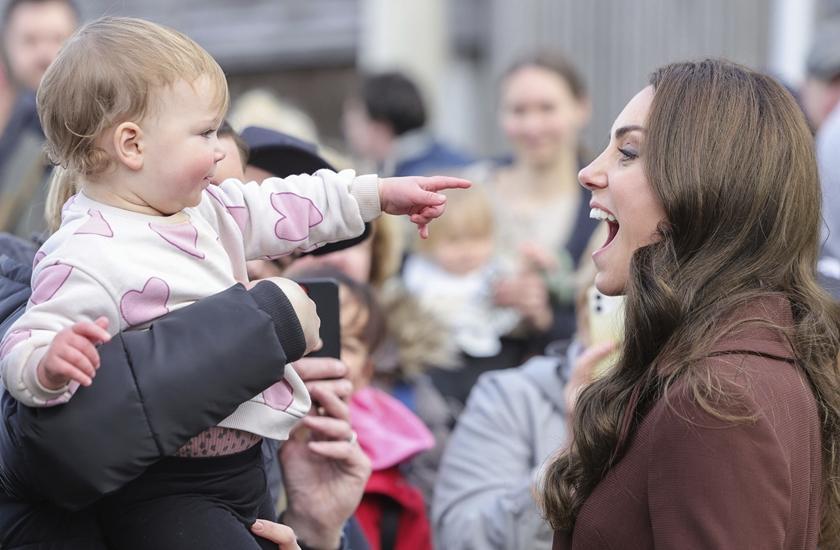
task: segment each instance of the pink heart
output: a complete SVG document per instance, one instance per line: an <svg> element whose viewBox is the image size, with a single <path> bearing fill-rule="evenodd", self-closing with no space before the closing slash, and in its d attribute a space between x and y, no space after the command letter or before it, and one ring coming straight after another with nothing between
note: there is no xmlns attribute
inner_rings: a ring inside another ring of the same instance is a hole
<svg viewBox="0 0 840 550"><path fill-rule="evenodd" d="M33 304L37 305L45 302L52 298L58 291L69 277L74 267L63 264L57 263L43 268L39 273L33 285L33 289L30 300Z"/></svg>
<svg viewBox="0 0 840 550"><path fill-rule="evenodd" d="M132 290L125 293L122 297L120 303L120 309L123 319L131 326L136 326L165 315L169 310L166 304L170 295L170 286L160 278L153 277L148 279L141 291Z"/></svg>
<svg viewBox="0 0 840 550"><path fill-rule="evenodd" d="M24 330L15 330L7 335L0 346L0 358L5 357L7 353L11 351L17 344L31 337L31 330L26 329Z"/></svg>
<svg viewBox="0 0 840 550"><path fill-rule="evenodd" d="M35 254L33 261L32 269L34 270L37 265L46 257L46 253L40 250Z"/></svg>
<svg viewBox="0 0 840 550"><path fill-rule="evenodd" d="M74 234L84 234L97 235L111 238L114 235L111 227L98 210L90 209L88 213L90 217L89 220L76 230Z"/></svg>
<svg viewBox="0 0 840 550"><path fill-rule="evenodd" d="M294 393L292 387L287 380L282 380L263 391L262 395L267 405L277 410L287 410L294 400Z"/></svg>
<svg viewBox="0 0 840 550"><path fill-rule="evenodd" d="M246 207L242 206L226 206L227 210L233 218L243 235L245 234L245 230L248 224L249 217L249 213Z"/></svg>
<svg viewBox="0 0 840 550"><path fill-rule="evenodd" d="M174 225L149 223L149 227L156 233L166 241L180 250L199 259L205 259L205 254L196 247L198 236L198 231L190 222Z"/></svg>
<svg viewBox="0 0 840 550"><path fill-rule="evenodd" d="M216 186L210 185L204 190L222 206L226 206L220 195L220 193Z"/></svg>
<svg viewBox="0 0 840 550"><path fill-rule="evenodd" d="M280 215L280 219L276 222L275 233L278 239L292 241L298 241L305 240L309 235L309 229L323 222L323 215L310 199L288 192L271 194L271 205Z"/></svg>

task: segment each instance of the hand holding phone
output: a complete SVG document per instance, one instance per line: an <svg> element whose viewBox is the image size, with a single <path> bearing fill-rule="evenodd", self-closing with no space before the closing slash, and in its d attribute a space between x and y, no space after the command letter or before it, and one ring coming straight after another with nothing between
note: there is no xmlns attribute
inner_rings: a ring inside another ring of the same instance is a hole
<svg viewBox="0 0 840 550"><path fill-rule="evenodd" d="M311 357L329 357L340 359L341 344L340 331L340 313L339 288L336 280L328 278L302 278L294 280L300 285L315 304L320 323L320 337L323 344L320 349L307 355Z"/></svg>

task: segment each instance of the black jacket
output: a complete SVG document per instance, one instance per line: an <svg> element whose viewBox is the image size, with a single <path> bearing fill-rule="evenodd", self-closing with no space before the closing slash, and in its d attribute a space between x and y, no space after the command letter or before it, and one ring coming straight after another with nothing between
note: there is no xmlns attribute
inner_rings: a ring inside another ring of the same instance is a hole
<svg viewBox="0 0 840 550"><path fill-rule="evenodd" d="M298 359L306 348L303 333L288 299L275 285L264 281L249 292L239 285L161 318L147 330L121 333L99 348L102 365L92 386L79 389L68 404L49 408L27 408L3 391L0 401L0 547L32 506L47 502L72 510L80 510L139 475L162 456L171 455L194 434L218 423L242 403L282 378L285 363ZM0 315L19 310L0 325L0 336L22 310L28 296L30 268L0 255Z"/></svg>

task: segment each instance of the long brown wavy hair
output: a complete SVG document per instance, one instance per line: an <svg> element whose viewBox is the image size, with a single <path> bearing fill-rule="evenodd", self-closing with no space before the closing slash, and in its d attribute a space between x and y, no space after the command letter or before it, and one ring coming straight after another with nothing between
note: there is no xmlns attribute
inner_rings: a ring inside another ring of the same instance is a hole
<svg viewBox="0 0 840 550"><path fill-rule="evenodd" d="M574 411L572 444L556 456L542 479L541 506L553 529L571 530L584 501L612 467L622 458L640 423L655 402L668 396L668 389L678 379L703 409L725 420L746 421L749 413L725 406L726 388L705 369L693 368L710 353L710 344L736 328L726 321L735 310L773 292L789 299L794 317L793 328L773 327L784 332L814 393L819 409L823 447L823 513L820 544L834 548L840 545L840 375L838 360L840 341L840 309L816 281L816 263L819 247L821 195L810 130L794 99L771 77L719 59L670 64L656 71L649 80L655 91L646 125L645 170L650 185L664 208L666 221L658 226L659 240L634 252L626 292L625 337L616 369L581 392Z"/></svg>

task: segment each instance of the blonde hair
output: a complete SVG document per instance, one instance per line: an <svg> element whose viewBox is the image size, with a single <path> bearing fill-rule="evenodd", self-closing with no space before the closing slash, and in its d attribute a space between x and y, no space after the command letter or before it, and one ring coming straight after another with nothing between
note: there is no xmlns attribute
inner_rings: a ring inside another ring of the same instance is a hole
<svg viewBox="0 0 840 550"><path fill-rule="evenodd" d="M489 196L483 185L474 185L469 189L450 190L439 192L447 197L446 208L446 215L439 218L432 224L429 239L418 239L416 245L418 251L428 253L441 243L445 242L457 235L480 236L493 237L494 230L493 207Z"/></svg>
<svg viewBox="0 0 840 550"><path fill-rule="evenodd" d="M45 206L45 220L50 233L55 232L61 225L62 210L67 201L78 192L78 183L74 172L58 166L53 169L51 176Z"/></svg>
<svg viewBox="0 0 840 550"><path fill-rule="evenodd" d="M384 214L372 222L372 233L369 238L371 249L370 283L373 287L378 289L398 273L404 250L404 245L398 219Z"/></svg>
<svg viewBox="0 0 840 550"><path fill-rule="evenodd" d="M208 76L213 86L220 115L226 111L229 101L227 84L221 67L207 52L191 39L176 31L141 19L118 17L105 17L85 25L64 46L45 74L37 92L38 113L47 141L47 152L53 162L82 176L96 176L109 168L110 160L106 152L96 143L105 130L127 120L142 119L149 111L157 91L182 80L192 84L201 77Z"/></svg>
<svg viewBox="0 0 840 550"><path fill-rule="evenodd" d="M257 126L267 128L288 134L311 143L319 143L319 137L317 127L310 115L291 102L282 98L274 92L265 88L255 88L241 94L233 103L228 119L233 127L241 133L248 126Z"/></svg>

